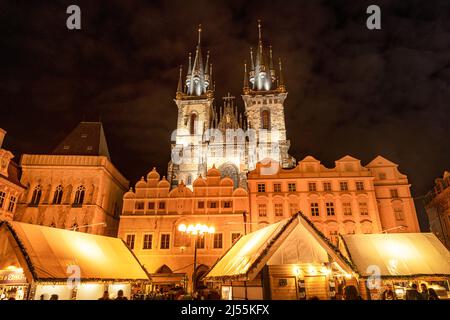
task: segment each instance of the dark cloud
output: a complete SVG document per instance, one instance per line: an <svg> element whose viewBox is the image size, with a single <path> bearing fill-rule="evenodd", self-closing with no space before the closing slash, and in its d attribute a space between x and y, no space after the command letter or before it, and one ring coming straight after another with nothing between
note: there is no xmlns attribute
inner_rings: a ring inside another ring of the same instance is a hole
<svg viewBox="0 0 450 320"><path fill-rule="evenodd" d="M419 197L427 192L435 178L449 167L450 35L450 3L446 1L347 1L339 0L317 1L158 1L84 1L76 1L82 10L82 31L69 31L65 28L66 8L73 1L0 1L0 18L3 35L0 39L2 61L0 79L2 114L0 125L9 131L5 145L17 154L47 152L54 148L67 132L81 120L103 120L113 160L123 173L133 182L154 166L165 172L170 153L170 133L175 128L177 112L173 99L180 64L186 64L188 51L195 51L197 23L203 23L203 47L211 51L217 85L216 102L229 91L238 97L241 91L244 59L248 59L248 49L256 43L256 19L262 19L264 41L272 43L275 56L283 59L286 81L289 93L286 103L286 119L292 154L298 159L311 154L328 166L333 166L335 160L346 154L351 154L366 163L380 154L399 164L401 171L409 176L414 196ZM370 31L365 28L366 7L374 3L382 7L382 31Z"/></svg>

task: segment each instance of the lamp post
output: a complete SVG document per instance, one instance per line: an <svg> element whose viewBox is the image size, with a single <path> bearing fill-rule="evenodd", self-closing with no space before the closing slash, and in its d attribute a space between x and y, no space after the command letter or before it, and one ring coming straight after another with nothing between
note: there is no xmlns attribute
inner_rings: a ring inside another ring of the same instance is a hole
<svg viewBox="0 0 450 320"><path fill-rule="evenodd" d="M194 249L194 265L193 263L194 268L192 278L192 293L196 292L195 291L196 274L197 260L197 255L198 239L206 234L213 234L215 233L215 229L213 226L209 226L204 224L197 223L199 224L190 224L187 226L184 224L180 224L178 227L178 231L182 233L186 233L186 234L195 236Z"/></svg>

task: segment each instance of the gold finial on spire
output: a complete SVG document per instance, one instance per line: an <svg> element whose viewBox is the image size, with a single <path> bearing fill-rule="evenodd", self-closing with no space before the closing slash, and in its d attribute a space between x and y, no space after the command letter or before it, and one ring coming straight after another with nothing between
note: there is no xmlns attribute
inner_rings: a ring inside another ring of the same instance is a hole
<svg viewBox="0 0 450 320"><path fill-rule="evenodd" d="M201 24L199 24L198 29L198 42L199 46L201 42L201 36L202 28Z"/></svg>
<svg viewBox="0 0 450 320"><path fill-rule="evenodd" d="M259 39L261 42L262 38L261 23L261 22L260 18L259 20L258 18L258 25Z"/></svg>

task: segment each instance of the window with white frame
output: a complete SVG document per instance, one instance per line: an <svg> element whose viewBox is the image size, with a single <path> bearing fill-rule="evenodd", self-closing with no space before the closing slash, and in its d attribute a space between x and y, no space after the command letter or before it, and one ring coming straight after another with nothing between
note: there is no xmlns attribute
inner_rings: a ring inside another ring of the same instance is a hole
<svg viewBox="0 0 450 320"><path fill-rule="evenodd" d="M242 234L238 232L234 232L231 234L231 238L232 244L237 241L237 240L241 235Z"/></svg>
<svg viewBox="0 0 450 320"><path fill-rule="evenodd" d="M203 236L198 236L196 240L197 248L200 249L204 249L205 247L205 235L201 235Z"/></svg>
<svg viewBox="0 0 450 320"><path fill-rule="evenodd" d="M129 248L133 250L135 245L135 234L127 234L126 237L126 243Z"/></svg>
<svg viewBox="0 0 450 320"><path fill-rule="evenodd" d="M401 221L405 220L404 219L404 212L402 207L399 206L394 208L394 213L396 220Z"/></svg>
<svg viewBox="0 0 450 320"><path fill-rule="evenodd" d="M161 234L160 243L160 249L170 249L170 234Z"/></svg>
<svg viewBox="0 0 450 320"><path fill-rule="evenodd" d="M153 234L144 234L143 239L143 249L146 250L152 249L153 241Z"/></svg>
<svg viewBox="0 0 450 320"><path fill-rule="evenodd" d="M323 186L324 191L329 192L333 191L332 190L332 187L331 182L325 182L324 181Z"/></svg>
<svg viewBox="0 0 450 320"><path fill-rule="evenodd" d="M260 183L257 185L257 189L259 193L263 193L266 192L266 185L264 183Z"/></svg>
<svg viewBox="0 0 450 320"><path fill-rule="evenodd" d="M316 217L320 216L319 215L319 204L316 202L312 202L310 205L311 212L311 216Z"/></svg>
<svg viewBox="0 0 450 320"><path fill-rule="evenodd" d="M396 189L390 189L390 192L391 198L396 198L400 197L398 195L398 190Z"/></svg>
<svg viewBox="0 0 450 320"><path fill-rule="evenodd" d="M367 202L359 202L359 205L360 215L365 216L369 215L368 214L368 206Z"/></svg>
<svg viewBox="0 0 450 320"><path fill-rule="evenodd" d="M266 217L267 215L267 213L266 204L258 204L258 215L261 217Z"/></svg>
<svg viewBox="0 0 450 320"><path fill-rule="evenodd" d="M17 198L13 196L10 196L8 207L7 211L12 212L13 212L15 207Z"/></svg>
<svg viewBox="0 0 450 320"><path fill-rule="evenodd" d="M327 216L335 216L335 212L334 203L332 202L326 202L326 208Z"/></svg>
<svg viewBox="0 0 450 320"><path fill-rule="evenodd" d="M343 191L348 191L348 183L344 181L341 181L340 184L340 190Z"/></svg>
<svg viewBox="0 0 450 320"><path fill-rule="evenodd" d="M343 209L343 214L347 216L348 216L352 215L352 211L351 202L344 202L342 203Z"/></svg>
<svg viewBox="0 0 450 320"><path fill-rule="evenodd" d="M356 181L356 190L359 191L363 191L365 190L364 186L364 182L362 181Z"/></svg>
<svg viewBox="0 0 450 320"><path fill-rule="evenodd" d="M281 192L281 183L274 183L273 188L275 193L276 192Z"/></svg>
<svg viewBox="0 0 450 320"><path fill-rule="evenodd" d="M275 202L274 207L275 216L283 216L283 204L281 203L276 203Z"/></svg>
<svg viewBox="0 0 450 320"><path fill-rule="evenodd" d="M308 190L309 192L313 192L317 191L316 183L314 182L309 182L308 185Z"/></svg>
<svg viewBox="0 0 450 320"><path fill-rule="evenodd" d="M0 191L0 209L3 208L3 207L5 201L6 193L2 191Z"/></svg>
<svg viewBox="0 0 450 320"><path fill-rule="evenodd" d="M221 233L215 233L213 239L213 245L214 249L219 249L223 248L223 234Z"/></svg>
<svg viewBox="0 0 450 320"><path fill-rule="evenodd" d="M288 191L291 192L295 192L296 190L296 184L295 182L293 183L288 183Z"/></svg>

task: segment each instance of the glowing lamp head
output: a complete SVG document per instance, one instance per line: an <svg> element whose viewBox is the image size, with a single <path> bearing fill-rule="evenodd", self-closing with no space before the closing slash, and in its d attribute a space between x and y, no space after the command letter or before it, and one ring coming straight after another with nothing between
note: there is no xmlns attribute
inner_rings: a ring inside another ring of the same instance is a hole
<svg viewBox="0 0 450 320"><path fill-rule="evenodd" d="M215 227L211 226L208 228L208 233L213 234L215 233Z"/></svg>
<svg viewBox="0 0 450 320"><path fill-rule="evenodd" d="M187 228L185 224L180 224L178 227L178 231L182 232L186 232Z"/></svg>

